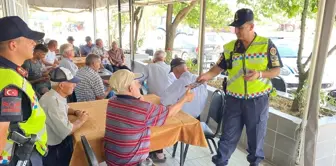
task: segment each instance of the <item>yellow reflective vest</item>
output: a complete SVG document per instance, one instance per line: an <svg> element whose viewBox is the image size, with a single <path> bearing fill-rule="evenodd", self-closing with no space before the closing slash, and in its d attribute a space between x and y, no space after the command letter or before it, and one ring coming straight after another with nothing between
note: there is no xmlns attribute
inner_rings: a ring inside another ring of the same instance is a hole
<svg viewBox="0 0 336 166"><path fill-rule="evenodd" d="M35 146L36 150L44 157L47 153L48 149L47 148L47 135L45 123L46 119L46 116L43 109L39 104L38 100L32 87L30 83L22 76L12 69L4 68L0 68L0 91L9 86L10 85L15 86L23 91L28 97L30 99L32 112L30 117L24 122L19 122L19 128L23 131L24 135L29 137L32 134L37 134L37 139ZM2 160L0 160L0 164L8 164L11 158L12 153L13 143L11 140L7 140L5 148L1 155Z"/></svg>
<svg viewBox="0 0 336 166"><path fill-rule="evenodd" d="M272 85L270 79L264 78L260 78L256 80L252 81L245 81L243 77L245 73L246 75L250 70L261 71L266 71L268 68L268 55L267 57L268 49L268 38L261 37L257 35L254 40L244 53L238 53L234 52L236 40L230 42L224 45L224 57L227 62L230 59L232 51L232 69L228 69L227 94L234 97L242 99L249 99L268 94L272 91Z"/></svg>

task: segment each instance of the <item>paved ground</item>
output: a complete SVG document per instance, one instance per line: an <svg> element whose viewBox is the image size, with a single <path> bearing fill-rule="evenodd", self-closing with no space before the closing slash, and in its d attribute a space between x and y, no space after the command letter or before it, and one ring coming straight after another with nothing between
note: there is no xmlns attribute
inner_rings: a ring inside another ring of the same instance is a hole
<svg viewBox="0 0 336 166"><path fill-rule="evenodd" d="M194 146L190 146L188 152L186 160L184 166L215 166L211 161L211 160L212 154L211 156L209 148L205 148ZM249 164L246 160L246 155L245 151L238 149L236 149L230 160L229 166L248 166ZM164 151L165 155L166 153L167 161L164 163L156 163L156 166L179 166L179 146L178 146L175 158L172 158L173 148L173 147L166 148ZM264 162L259 166L272 166L272 164L265 162ZM106 166L106 164L101 162L100 166Z"/></svg>

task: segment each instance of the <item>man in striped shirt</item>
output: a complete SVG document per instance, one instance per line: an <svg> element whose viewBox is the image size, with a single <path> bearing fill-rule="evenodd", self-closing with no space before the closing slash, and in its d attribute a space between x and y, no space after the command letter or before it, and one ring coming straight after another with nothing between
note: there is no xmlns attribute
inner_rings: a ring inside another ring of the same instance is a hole
<svg viewBox="0 0 336 166"><path fill-rule="evenodd" d="M107 166L129 166L140 165L148 157L150 142L150 126L159 126L163 125L167 117L175 115L182 107L184 103L192 101L195 95L188 89L183 97L175 104L166 107L162 105L155 104L144 101L143 97L140 93L140 89L141 85L138 80L144 75L140 74L135 74L125 69L121 69L114 73L110 78L109 83L112 89L114 89L117 95L109 100L107 109L105 135L104 139L105 141L105 153Z"/></svg>

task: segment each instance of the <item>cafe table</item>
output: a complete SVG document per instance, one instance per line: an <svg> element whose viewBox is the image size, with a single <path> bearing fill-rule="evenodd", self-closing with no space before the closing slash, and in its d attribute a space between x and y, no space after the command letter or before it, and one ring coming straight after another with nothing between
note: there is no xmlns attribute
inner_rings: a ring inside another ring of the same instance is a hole
<svg viewBox="0 0 336 166"><path fill-rule="evenodd" d="M150 150L153 151L166 148L172 146L179 141L181 142L180 165L184 164L185 155L184 150L184 144L197 146L204 147L208 147L200 122L191 116L181 111L179 113L172 117L167 118L165 124L159 127L151 127ZM85 166L89 164L85 158L85 153L81 143L81 136L85 136L92 148L99 162L105 161L105 157L103 143L103 139L105 131L106 111L108 100L96 100L96 101L72 103L69 104L70 108L84 110L88 111L89 115L89 119L87 121L82 127L73 134L74 138L74 149L72 157L70 164L72 166ZM153 95L145 95L144 97L146 101L157 104L161 103L160 102L160 97ZM71 121L75 120L75 117L70 115L69 118Z"/></svg>
<svg viewBox="0 0 336 166"><path fill-rule="evenodd" d="M72 59L75 64L76 64L78 68L84 67L85 65L85 63L86 57L75 57Z"/></svg>

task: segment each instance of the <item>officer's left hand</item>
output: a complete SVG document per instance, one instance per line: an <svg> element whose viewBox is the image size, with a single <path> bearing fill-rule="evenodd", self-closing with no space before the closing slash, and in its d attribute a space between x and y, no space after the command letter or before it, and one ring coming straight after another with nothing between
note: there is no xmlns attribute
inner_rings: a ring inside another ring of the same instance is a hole
<svg viewBox="0 0 336 166"><path fill-rule="evenodd" d="M244 76L244 80L249 81L253 81L259 78L260 74L259 76L259 72L252 70L250 70L249 73L248 73Z"/></svg>

